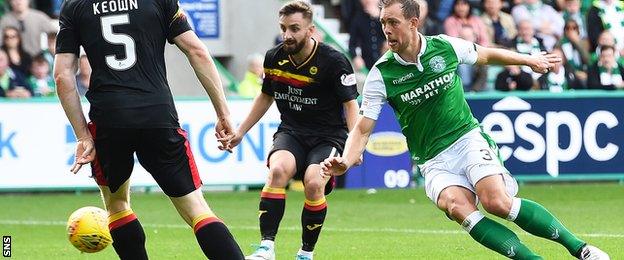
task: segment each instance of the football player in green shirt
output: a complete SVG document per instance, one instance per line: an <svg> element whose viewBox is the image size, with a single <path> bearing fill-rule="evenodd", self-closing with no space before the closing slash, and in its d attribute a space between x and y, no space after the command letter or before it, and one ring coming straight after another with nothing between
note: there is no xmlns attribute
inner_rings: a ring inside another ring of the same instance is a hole
<svg viewBox="0 0 624 260"><path fill-rule="evenodd" d="M322 164L321 174L325 176L340 175L359 161L383 105L387 101L393 108L407 142L412 158L418 165L425 179L425 189L428 197L443 211L466 230L474 240L494 251L513 259L542 259L519 240L515 233L503 225L483 215L476 206L479 200L487 212L515 223L528 233L560 243L574 256L580 259L610 259L607 254L573 235L560 221L541 205L530 200L515 197L518 190L517 184L497 155L497 146L489 136L481 131L464 97L462 85L456 71L458 64L481 64L524 65L539 73L545 73L562 59L553 54L525 55L501 49L483 47L467 41L443 35L433 36L424 36L417 31L419 21L419 7L415 0L382 0L381 23L391 50L381 57L370 71L364 87L361 114L354 128L349 134L343 156L328 158Z"/></svg>

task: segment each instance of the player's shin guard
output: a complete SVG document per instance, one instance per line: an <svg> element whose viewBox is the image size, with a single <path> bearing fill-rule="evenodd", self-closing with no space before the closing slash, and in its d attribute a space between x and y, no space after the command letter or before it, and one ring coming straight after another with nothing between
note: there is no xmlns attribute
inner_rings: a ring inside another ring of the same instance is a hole
<svg viewBox="0 0 624 260"><path fill-rule="evenodd" d="M282 218L284 214L286 194L284 188L273 188L265 186L262 191L259 206L259 218L262 240L269 240L274 241Z"/></svg>
<svg viewBox="0 0 624 260"><path fill-rule="evenodd" d="M581 249L586 243L575 236L553 215L549 211L539 204L530 200L517 198L513 198L512 207L509 215L507 219L514 222L521 228L531 234L544 238L555 241L563 245L572 255L577 256L580 252Z"/></svg>
<svg viewBox="0 0 624 260"><path fill-rule="evenodd" d="M327 205L325 197L315 201L305 200L304 207L302 211L301 220L303 232L302 233L302 250L312 252L320 234L322 226L324 222L326 216L327 210Z"/></svg>
<svg viewBox="0 0 624 260"><path fill-rule="evenodd" d="M222 222L219 218L212 214L203 214L193 218L193 227L196 238L203 252L208 259L243 259L244 257L241 250L226 226Z"/></svg>
<svg viewBox="0 0 624 260"><path fill-rule="evenodd" d="M113 242L113 246L120 259L148 259L145 247L145 233L138 219L131 209L129 209L110 215L109 218L109 227Z"/></svg>
<svg viewBox="0 0 624 260"><path fill-rule="evenodd" d="M541 257L535 254L522 243L514 232L503 225L486 217L478 211L475 211L466 218L462 224L462 226L470 235L476 241L488 248L512 259L542 259Z"/></svg>

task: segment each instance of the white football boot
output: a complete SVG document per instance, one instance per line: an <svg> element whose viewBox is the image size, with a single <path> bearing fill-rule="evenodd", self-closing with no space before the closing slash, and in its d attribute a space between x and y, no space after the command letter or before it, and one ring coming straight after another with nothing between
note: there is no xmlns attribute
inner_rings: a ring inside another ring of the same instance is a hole
<svg viewBox="0 0 624 260"><path fill-rule="evenodd" d="M250 255L245 257L246 260L275 260L275 257L274 242L269 240L263 240L254 253Z"/></svg>
<svg viewBox="0 0 624 260"><path fill-rule="evenodd" d="M301 249L300 248L296 256L295 260L313 260L313 252L304 251Z"/></svg>
<svg viewBox="0 0 624 260"><path fill-rule="evenodd" d="M583 260L610 260L610 258L608 254L598 248L594 246L589 245L585 245L581 250L580 258L578 259Z"/></svg>

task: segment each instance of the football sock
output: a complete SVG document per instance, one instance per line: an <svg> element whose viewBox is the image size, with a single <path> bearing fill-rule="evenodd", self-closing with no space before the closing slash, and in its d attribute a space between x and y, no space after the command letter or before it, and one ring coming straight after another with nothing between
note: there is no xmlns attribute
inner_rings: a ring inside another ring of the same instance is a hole
<svg viewBox="0 0 624 260"><path fill-rule="evenodd" d="M312 252L320 234L322 226L324 222L326 216L327 210L327 205L325 197L315 201L305 200L304 207L302 211L301 220L303 232L302 233L302 250Z"/></svg>
<svg viewBox="0 0 624 260"><path fill-rule="evenodd" d="M472 213L463 221L462 226L470 235L475 240L486 247L496 252L512 259L543 259L534 253L520 241L516 234L503 225L486 217L480 211L476 211Z"/></svg>
<svg viewBox="0 0 624 260"><path fill-rule="evenodd" d="M240 248L227 228L218 217L212 214L203 214L193 218L193 227L196 238L203 252L208 259L245 259Z"/></svg>
<svg viewBox="0 0 624 260"><path fill-rule="evenodd" d="M259 206L259 217L261 236L262 240L270 240L274 241L279 227L280 222L284 214L286 194L284 188L273 188L265 186L262 191Z"/></svg>
<svg viewBox="0 0 624 260"><path fill-rule="evenodd" d="M539 204L530 200L517 198L514 198L512 204L512 208L507 219L514 222L521 228L531 234L540 237L555 241L564 246L572 255L577 256L580 252L581 248L585 245L585 242L579 239L574 235L553 215L549 211Z"/></svg>
<svg viewBox="0 0 624 260"><path fill-rule="evenodd" d="M131 209L129 209L109 215L109 228L111 236L113 240L113 246L120 259L148 259L148 258L145 246L145 233L138 219Z"/></svg>

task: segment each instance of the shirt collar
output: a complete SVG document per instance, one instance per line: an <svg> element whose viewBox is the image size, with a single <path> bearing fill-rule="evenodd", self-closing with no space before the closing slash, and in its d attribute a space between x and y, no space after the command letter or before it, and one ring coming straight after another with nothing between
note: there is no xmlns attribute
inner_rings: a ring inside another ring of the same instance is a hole
<svg viewBox="0 0 624 260"><path fill-rule="evenodd" d="M398 63L405 66L410 65L416 65L420 71L423 71L423 67L420 61L421 56L425 53L426 49L427 41L425 37L422 34L418 33L419 36L421 41L421 45L419 53L418 52L416 63L406 61L400 57L397 53L393 52L394 59L395 58L398 62Z"/></svg>

